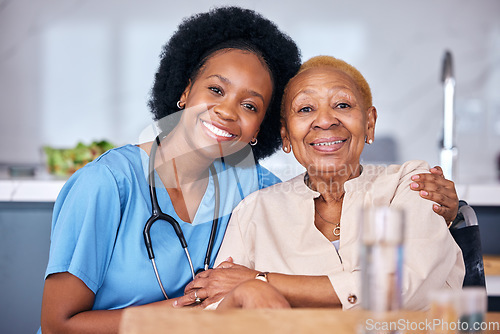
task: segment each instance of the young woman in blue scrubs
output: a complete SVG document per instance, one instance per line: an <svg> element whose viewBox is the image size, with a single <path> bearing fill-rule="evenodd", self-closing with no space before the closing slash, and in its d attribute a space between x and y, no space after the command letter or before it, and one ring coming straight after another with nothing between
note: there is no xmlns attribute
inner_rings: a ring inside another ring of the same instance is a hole
<svg viewBox="0 0 500 334"><path fill-rule="evenodd" d="M161 143L155 156L156 192L161 209L179 222L185 236L195 271L202 268L210 234L214 212L214 179L208 167L214 162L220 186L220 220L210 264L215 260L232 209L245 195L280 181L254 161L269 156L279 145L279 106L284 86L300 66L299 52L294 42L278 30L274 24L252 11L228 7L196 15L183 22L164 48L150 103L155 118L168 134ZM62 189L54 208L49 264L46 273L42 310L42 332L100 333L117 331L122 310L127 307L148 304L170 308L192 278L189 262L171 225L163 221L154 223L150 230L159 276L169 298L165 299L159 286L144 243L143 229L151 214L151 202L147 177L151 144L128 145L109 151L73 175ZM176 122L171 115L180 111L182 116ZM234 156L244 150L249 156Z"/></svg>

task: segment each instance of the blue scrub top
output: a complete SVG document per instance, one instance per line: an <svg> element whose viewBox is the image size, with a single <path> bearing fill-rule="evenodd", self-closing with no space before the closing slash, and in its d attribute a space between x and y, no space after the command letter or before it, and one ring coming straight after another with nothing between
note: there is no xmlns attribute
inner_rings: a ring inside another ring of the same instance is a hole
<svg viewBox="0 0 500 334"><path fill-rule="evenodd" d="M115 309L150 303L165 299L158 284L144 244L143 231L145 223L151 214L151 203L147 178L149 158L145 151L134 145L127 145L109 151L74 174L63 187L55 204L52 224L50 254L46 275L61 272L69 272L82 280L95 294L94 310ZM245 167L227 167L219 161L215 165L219 179L221 202L219 227L211 259L213 264L220 245L232 210L245 196L259 189L279 182L278 178L261 166ZM155 222L150 231L157 267L167 294L170 298L181 296L186 285L192 278L187 258L171 225L163 221ZM184 222L177 216L167 192L157 178L157 195L162 211L174 217L180 224L186 239L195 270L202 268L209 239L214 211L214 185L210 176L208 186L192 224Z"/></svg>

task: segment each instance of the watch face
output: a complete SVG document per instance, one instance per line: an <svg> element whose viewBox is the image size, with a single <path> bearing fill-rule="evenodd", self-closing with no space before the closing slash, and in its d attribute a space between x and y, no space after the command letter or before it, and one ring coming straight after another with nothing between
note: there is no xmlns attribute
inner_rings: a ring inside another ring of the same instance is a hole
<svg viewBox="0 0 500 334"><path fill-rule="evenodd" d="M260 272L262 273L258 273L255 278L256 279L266 282L268 282L267 275L269 273L265 272Z"/></svg>

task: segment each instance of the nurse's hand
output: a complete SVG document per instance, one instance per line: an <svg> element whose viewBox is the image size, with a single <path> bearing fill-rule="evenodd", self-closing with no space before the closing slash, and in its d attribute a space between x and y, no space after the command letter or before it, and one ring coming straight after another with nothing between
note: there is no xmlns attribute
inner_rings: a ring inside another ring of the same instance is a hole
<svg viewBox="0 0 500 334"><path fill-rule="evenodd" d="M458 195L457 195L454 182L444 178L443 171L438 165L430 169L430 174L425 173L414 175L410 178L414 181L410 184L410 189L418 191L421 197L438 203L433 205L433 211L442 216L443 216L447 224L451 223L455 218L458 212Z"/></svg>
<svg viewBox="0 0 500 334"><path fill-rule="evenodd" d="M270 284L256 279L252 279L241 284L227 294L223 301L219 305L216 309L243 308L248 308L252 309L259 308L271 308L275 309L282 308L290 308L290 305L284 296L275 288Z"/></svg>
<svg viewBox="0 0 500 334"><path fill-rule="evenodd" d="M187 285L185 289L185 295L182 299L178 301L178 306L183 306L193 304L197 296L199 298L203 301L201 305L203 307L216 302L223 298L228 293L236 287L247 280L254 279L258 272L241 265L232 263L232 260L223 262L215 268L199 273L192 282Z"/></svg>

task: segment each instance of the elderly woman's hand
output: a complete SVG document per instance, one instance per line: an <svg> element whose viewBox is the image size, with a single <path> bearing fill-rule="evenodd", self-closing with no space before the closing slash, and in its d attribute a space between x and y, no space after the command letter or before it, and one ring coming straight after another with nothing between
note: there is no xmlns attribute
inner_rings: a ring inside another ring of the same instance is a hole
<svg viewBox="0 0 500 334"><path fill-rule="evenodd" d="M249 280L239 285L229 293L219 305L217 309L240 308L290 308L290 305L284 296L275 288L270 284L259 280L253 279L254 280Z"/></svg>
<svg viewBox="0 0 500 334"><path fill-rule="evenodd" d="M413 182L409 185L412 190L419 191L420 196L426 199L436 202L433 206L433 210L438 214L444 217L447 224L448 224L454 220L458 212L458 197L456 191L454 182L444 178L442 170L439 166L430 169L430 174L426 173L418 174L411 177Z"/></svg>
<svg viewBox="0 0 500 334"><path fill-rule="evenodd" d="M182 306L193 304L196 298L197 297L203 300L201 306L204 307L220 300L228 293L243 282L250 279L254 279L258 272L243 266L233 263L231 257L227 261L223 262L218 266L216 268L204 271L196 275L195 279L187 285L184 292L186 298L183 298L178 302L183 304Z"/></svg>

